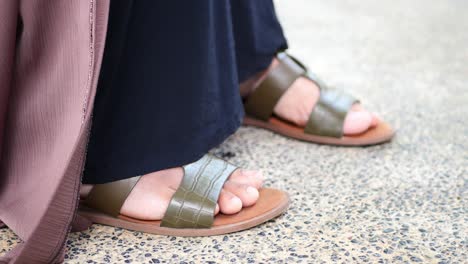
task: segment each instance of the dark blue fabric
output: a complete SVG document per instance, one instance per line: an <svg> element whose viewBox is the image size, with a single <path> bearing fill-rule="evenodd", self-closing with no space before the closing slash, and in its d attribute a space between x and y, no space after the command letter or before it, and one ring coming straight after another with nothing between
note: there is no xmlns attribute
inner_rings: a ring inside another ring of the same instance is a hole
<svg viewBox="0 0 468 264"><path fill-rule="evenodd" d="M285 38L280 24L276 15L272 0L232 0L231 2L233 27L234 33L236 52L236 58L238 73L238 78L240 82L244 81L254 74L263 70L269 66L276 51L287 49L287 42Z"/></svg>
<svg viewBox="0 0 468 264"><path fill-rule="evenodd" d="M276 51L287 46L270 0L249 1L209 0L199 1L177 0L165 1L143 0L134 1L124 0L112 0L104 58L96 97L92 127L83 181L85 183L103 183L127 178L190 163L198 159L212 148L220 144L240 126L243 116L243 108L238 88L238 82L267 67Z"/></svg>

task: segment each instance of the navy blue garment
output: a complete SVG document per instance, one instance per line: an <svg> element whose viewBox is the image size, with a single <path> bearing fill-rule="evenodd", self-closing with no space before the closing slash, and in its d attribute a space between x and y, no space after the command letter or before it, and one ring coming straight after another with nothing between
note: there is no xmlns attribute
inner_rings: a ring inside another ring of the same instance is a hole
<svg viewBox="0 0 468 264"><path fill-rule="evenodd" d="M270 64L275 53L279 50L283 50L287 49L287 42L284 36L282 28L277 18L272 0L231 0L231 6L235 45L237 69L238 78L240 82L244 81L253 75L266 69Z"/></svg>
<svg viewBox="0 0 468 264"><path fill-rule="evenodd" d="M268 67L276 51L286 47L286 41L276 17L271 0L252 1L248 0L214 0L194 1L112 0L111 4L107 39L95 103L92 126L83 182L93 184L110 182L190 163L198 159L237 130L243 118L243 107L238 88L239 82Z"/></svg>

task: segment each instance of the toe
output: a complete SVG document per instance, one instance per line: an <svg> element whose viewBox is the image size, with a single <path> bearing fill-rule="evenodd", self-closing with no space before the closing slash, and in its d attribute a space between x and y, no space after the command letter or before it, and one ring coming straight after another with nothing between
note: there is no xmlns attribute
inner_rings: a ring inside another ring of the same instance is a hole
<svg viewBox="0 0 468 264"><path fill-rule="evenodd" d="M237 183L232 181L227 181L224 186L224 189L230 192L236 196L241 200L243 208L244 207L251 206L256 203L259 197L259 193L257 189L254 187L249 185Z"/></svg>
<svg viewBox="0 0 468 264"><path fill-rule="evenodd" d="M264 176L263 175L260 171L238 169L230 176L229 180L237 183L249 185L254 187L258 189L263 185Z"/></svg>
<svg viewBox="0 0 468 264"><path fill-rule="evenodd" d="M378 125L382 120L379 115L375 113L371 113L372 116L371 127L374 127Z"/></svg>
<svg viewBox="0 0 468 264"><path fill-rule="evenodd" d="M344 129L343 127L344 134L349 135L357 134L362 133L369 129L371 125L373 117L372 116L369 112L365 111L352 111L347 114L344 124Z"/></svg>
<svg viewBox="0 0 468 264"><path fill-rule="evenodd" d="M219 204L217 204L215 208L215 215L219 214L220 210Z"/></svg>
<svg viewBox="0 0 468 264"><path fill-rule="evenodd" d="M228 191L223 189L218 200L219 207L221 212L224 214L234 214L238 212L242 209L242 202L240 198L236 196L232 193Z"/></svg>
<svg viewBox="0 0 468 264"><path fill-rule="evenodd" d="M378 114L372 112L371 114L370 112L371 117L371 121L369 127L373 127L377 126L381 119L378 115ZM360 103L356 103L351 107L351 111L354 112L367 112L364 107Z"/></svg>

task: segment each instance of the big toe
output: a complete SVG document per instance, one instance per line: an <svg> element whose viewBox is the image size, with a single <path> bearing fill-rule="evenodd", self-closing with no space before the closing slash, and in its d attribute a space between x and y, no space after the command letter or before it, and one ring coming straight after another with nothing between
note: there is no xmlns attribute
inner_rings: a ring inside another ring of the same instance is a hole
<svg viewBox="0 0 468 264"><path fill-rule="evenodd" d="M241 199L232 193L224 189L223 189L220 194L218 201L219 206L220 210L223 214L234 214L239 212L242 208L242 203Z"/></svg>
<svg viewBox="0 0 468 264"><path fill-rule="evenodd" d="M372 118L370 125L370 127L374 127L378 125L382 120L378 114L373 112L370 113ZM361 112L363 111L368 112L360 103L356 103L351 107L351 111L354 112Z"/></svg>
<svg viewBox="0 0 468 264"><path fill-rule="evenodd" d="M246 184L242 184L235 182L231 181L227 181L224 186L224 189L230 192L236 196L241 200L243 208L244 207L246 207L251 206L255 204L259 197L259 191L254 187Z"/></svg>
<svg viewBox="0 0 468 264"><path fill-rule="evenodd" d="M366 111L350 111L347 115L345 119L344 126L343 130L345 135L351 135L363 133L371 127L373 123L374 117L370 112Z"/></svg>

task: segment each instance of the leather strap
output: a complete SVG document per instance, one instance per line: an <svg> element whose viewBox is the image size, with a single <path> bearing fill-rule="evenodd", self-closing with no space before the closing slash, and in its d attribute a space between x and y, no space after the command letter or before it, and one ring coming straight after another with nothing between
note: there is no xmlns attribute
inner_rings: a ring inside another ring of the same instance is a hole
<svg viewBox="0 0 468 264"><path fill-rule="evenodd" d="M248 98L245 104L245 110L247 114L264 121L268 121L272 114L275 106L283 94L292 84L296 79L302 76L307 78L316 83L320 90L320 97L310 116L304 132L308 134L339 138L343 136L343 125L347 114L354 103L359 102L354 97L342 91L330 88L323 82L311 73L307 72L307 68L299 60L283 51L281 51L276 56L280 63L279 65L272 69L265 79Z"/></svg>
<svg viewBox="0 0 468 264"><path fill-rule="evenodd" d="M117 217L120 213L120 209L130 193L141 177L142 176L136 176L136 177L104 184L96 184L92 189L85 201L88 206L110 215Z"/></svg>
<svg viewBox="0 0 468 264"><path fill-rule="evenodd" d="M172 198L161 224L162 227L179 228L207 228L211 227L214 220L214 214L219 195L224 184L228 177L238 168L226 162L210 155L205 155L203 158L191 164L184 166L184 170L185 174L181 184Z"/></svg>
<svg viewBox="0 0 468 264"><path fill-rule="evenodd" d="M334 89L328 89L320 88L320 97L309 117L308 122L304 130L305 133L315 135L339 138L343 136L343 129L344 121L348 112L352 106L352 105L358 101L351 96L342 91Z"/></svg>
<svg viewBox="0 0 468 264"><path fill-rule="evenodd" d="M297 63L283 52L277 54L277 57L280 63L270 71L260 85L249 95L245 104L245 113L261 120L266 121L272 116L274 108L277 103L286 90L290 87L295 80L307 72L301 65Z"/></svg>

